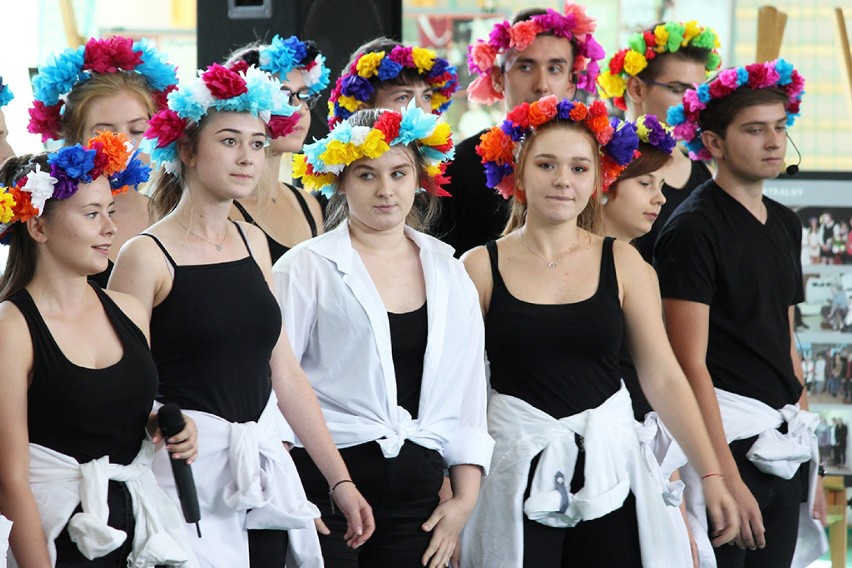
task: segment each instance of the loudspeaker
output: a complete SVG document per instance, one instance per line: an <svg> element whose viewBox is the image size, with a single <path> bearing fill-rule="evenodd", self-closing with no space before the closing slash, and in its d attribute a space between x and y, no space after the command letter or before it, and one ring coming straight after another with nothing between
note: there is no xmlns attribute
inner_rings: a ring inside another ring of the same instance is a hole
<svg viewBox="0 0 852 568"><path fill-rule="evenodd" d="M326 63L331 70L331 85L312 112L312 124L307 140L327 134L327 95L352 52L364 42L382 36L402 40L402 0L276 0L197 0L197 55L198 68L204 68L212 63L224 61L231 52L248 43L258 40L269 40L276 34L286 37L296 35L303 40L314 40L327 59Z"/></svg>

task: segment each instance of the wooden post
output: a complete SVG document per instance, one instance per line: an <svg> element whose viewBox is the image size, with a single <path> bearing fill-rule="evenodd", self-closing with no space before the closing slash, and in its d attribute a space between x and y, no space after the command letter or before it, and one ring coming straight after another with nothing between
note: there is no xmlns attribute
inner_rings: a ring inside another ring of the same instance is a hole
<svg viewBox="0 0 852 568"><path fill-rule="evenodd" d="M59 6L63 21L66 38L70 48L75 48L84 44L83 39L79 34L73 7L72 0L59 0Z"/></svg>
<svg viewBox="0 0 852 568"><path fill-rule="evenodd" d="M758 21L756 55L755 62L761 62L770 61L778 58L786 24L787 18L785 13L772 6L761 6L758 11Z"/></svg>
<svg viewBox="0 0 852 568"><path fill-rule="evenodd" d="M842 8L838 7L835 9L837 37L838 41L838 50L842 62L841 67L845 72L844 74L846 79L844 83L846 87L847 101L847 105L850 116L852 119L852 53L850 53L850 44L846 29L844 16Z"/></svg>
<svg viewBox="0 0 852 568"><path fill-rule="evenodd" d="M827 519L829 527L829 545L832 568L846 568L847 538L847 504L845 483L843 476L825 476L823 485L826 494L827 512Z"/></svg>

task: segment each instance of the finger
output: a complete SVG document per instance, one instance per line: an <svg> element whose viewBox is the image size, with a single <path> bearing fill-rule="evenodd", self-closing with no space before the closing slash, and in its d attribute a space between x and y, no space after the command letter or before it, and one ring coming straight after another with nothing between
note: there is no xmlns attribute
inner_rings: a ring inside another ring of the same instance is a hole
<svg viewBox="0 0 852 568"><path fill-rule="evenodd" d="M318 533L323 535L327 535L331 534L331 532L321 518L315 518L314 521L316 529Z"/></svg>
<svg viewBox="0 0 852 568"><path fill-rule="evenodd" d="M152 442L153 444L157 444L161 442L162 440L162 434L159 428L158 426L152 435Z"/></svg>
<svg viewBox="0 0 852 568"><path fill-rule="evenodd" d="M426 532L431 532L444 516L440 506L433 511L433 512L430 516L421 526L422 530Z"/></svg>
<svg viewBox="0 0 852 568"><path fill-rule="evenodd" d="M752 532L755 540L755 544L757 548L762 549L766 546L765 535L765 529L762 522L762 516L756 519L753 519L752 524Z"/></svg>
<svg viewBox="0 0 852 568"><path fill-rule="evenodd" d="M743 547L747 549L753 550L757 549L755 543L751 528L750 519L747 517L742 520L740 531L740 537Z"/></svg>

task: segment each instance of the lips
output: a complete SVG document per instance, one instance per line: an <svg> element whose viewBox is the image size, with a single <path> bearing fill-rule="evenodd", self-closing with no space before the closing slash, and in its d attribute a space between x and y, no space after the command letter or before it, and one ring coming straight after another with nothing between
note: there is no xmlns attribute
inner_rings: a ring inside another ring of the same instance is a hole
<svg viewBox="0 0 852 568"><path fill-rule="evenodd" d="M103 244L99 245L96 245L92 246L92 248L101 253L105 255L109 255L110 246L112 245L108 244Z"/></svg>

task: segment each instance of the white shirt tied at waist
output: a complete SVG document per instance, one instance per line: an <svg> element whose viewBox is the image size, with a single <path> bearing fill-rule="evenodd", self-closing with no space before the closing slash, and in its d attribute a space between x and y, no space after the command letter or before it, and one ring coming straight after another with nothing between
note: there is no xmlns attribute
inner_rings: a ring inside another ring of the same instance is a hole
<svg viewBox="0 0 852 568"><path fill-rule="evenodd" d="M121 546L127 538L127 533L107 526L109 511L107 503L108 484L109 480L124 482L132 499L135 524L132 549L127 566L143 568L159 565L188 566L192 555L182 529L184 522L178 510L158 486L150 469L155 447L145 439L138 454L129 465L110 464L107 456L82 464L68 456L36 444L29 444L30 471L29 476L31 489L38 507L52 564L56 562L55 540L67 524L70 537L84 556L90 560L104 556ZM83 512L71 515L79 503ZM17 566L14 559L10 557L10 566Z"/></svg>
<svg viewBox="0 0 852 568"><path fill-rule="evenodd" d="M813 513L817 484L817 469L819 462L818 444L815 431L820 419L816 414L803 410L797 405L787 405L778 411L758 400L715 388L727 442L759 436L747 453L747 458L762 472L786 479L791 479L803 462L809 462L809 486L807 503L803 503L800 512L798 538L792 568L804 568L820 557L827 548L827 541L820 523L813 518ZM687 486L686 497L687 508L691 517L700 521L704 530L695 533L702 568L716 568L715 556L706 534L707 524L701 482L693 468L685 468L681 474ZM788 431L783 434L777 429L786 422Z"/></svg>
<svg viewBox="0 0 852 568"><path fill-rule="evenodd" d="M623 385L621 389L598 407L558 420L515 397L493 393L489 402L488 417L489 431L496 441L490 475L484 481L478 502L464 530L462 558L473 560L476 567L521 567L523 559L523 537L522 514L540 523L554 527L571 527L584 520L593 520L620 508L631 490L635 497L643 565L663 568L680 568L691 564L689 544L685 531L677 527L662 497L660 484L649 471L660 467L644 459L639 446L629 393ZM570 491L570 484L579 452L574 434L582 435L585 454L584 487L574 495ZM530 497L523 501L531 460L541 453L531 485Z"/></svg>
<svg viewBox="0 0 852 568"><path fill-rule="evenodd" d="M193 418L197 426L199 453L193 465L193 469L201 513L200 524L203 538L198 539L193 525L184 525L184 530L201 564L207 566L248 567L248 546L246 529L285 530L307 528L309 534L299 536L292 566L323 566L313 519L320 516L317 508L307 500L292 459L282 444L282 433L286 428L273 391L257 422L235 423L205 412L184 410L185 414ZM179 502L168 457L158 455L153 465L157 480L175 502Z"/></svg>
<svg viewBox="0 0 852 568"><path fill-rule="evenodd" d="M6 558L8 549L8 540L12 525L12 522L1 514L0 515L0 568L6 568L7 566Z"/></svg>

